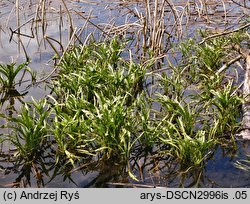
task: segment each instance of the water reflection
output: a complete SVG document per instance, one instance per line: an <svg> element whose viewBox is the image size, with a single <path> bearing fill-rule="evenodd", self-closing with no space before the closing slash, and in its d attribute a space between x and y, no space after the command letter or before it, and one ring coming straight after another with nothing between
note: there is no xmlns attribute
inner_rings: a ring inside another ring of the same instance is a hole
<svg viewBox="0 0 250 204"><path fill-rule="evenodd" d="M132 161L130 165L131 170L138 179L138 182L129 177L127 165L113 161L95 160L87 158L78 163L76 163L74 167L70 164L66 164L64 158L56 159L53 151L48 147L45 155L38 157L34 162L27 162L23 160L16 160L14 153L10 154L0 154L1 166L1 186L4 187L174 187L250 187L250 173L235 167L235 162L241 158L246 157L246 152L250 152L249 142L243 142L238 142L239 147L238 151L234 153L226 151L219 146L213 155L214 156L202 165L198 167L186 169L182 169L177 161L173 158L166 156L159 157L151 154L144 154L136 161Z"/></svg>
<svg viewBox="0 0 250 204"><path fill-rule="evenodd" d="M0 105L3 114L5 111L7 116L12 117L15 112L17 114L19 110L16 110L15 104L17 103L21 104L25 104L24 103L23 99L26 94L28 94L28 91L21 93L15 89L10 89L0 92Z"/></svg>

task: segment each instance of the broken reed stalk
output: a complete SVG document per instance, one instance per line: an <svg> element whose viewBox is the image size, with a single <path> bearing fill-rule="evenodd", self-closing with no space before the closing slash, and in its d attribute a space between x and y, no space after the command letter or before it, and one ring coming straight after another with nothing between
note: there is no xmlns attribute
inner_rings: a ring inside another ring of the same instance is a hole
<svg viewBox="0 0 250 204"><path fill-rule="evenodd" d="M202 0L201 2L203 5L205 9L204 8L207 20L207 22L210 22L209 15L208 11L207 4L206 0Z"/></svg>
<svg viewBox="0 0 250 204"><path fill-rule="evenodd" d="M59 36L60 34L59 39L60 37L59 41L61 45L62 43L62 31L63 23L63 19L62 15L63 17L62 11L62 7L60 4L59 13L60 13L59 18Z"/></svg>
<svg viewBox="0 0 250 204"><path fill-rule="evenodd" d="M204 38L203 40L198 43L200 45L204 43L208 40L214 38L227 35L231 34L235 32L237 32L246 28L250 27L250 23L247 23L247 24L238 28L237 29L226 32L219 33L212 35L209 36Z"/></svg>
<svg viewBox="0 0 250 204"><path fill-rule="evenodd" d="M158 29L158 25L159 21L157 21L158 17L158 11L159 13L158 6L158 0L155 0L155 5L153 16L154 19L153 24L153 29L151 41L151 47L152 51L154 49L154 45L156 45L156 41L155 43L156 37L156 32Z"/></svg>
<svg viewBox="0 0 250 204"><path fill-rule="evenodd" d="M20 15L19 8L20 4L19 0L16 0L16 13L17 27L17 29L18 27L17 32L20 33ZM20 36L18 33L18 51L20 54L20 47L21 49L20 40Z"/></svg>
<svg viewBox="0 0 250 204"><path fill-rule="evenodd" d="M248 57L246 59L246 70L244 82L243 89L243 93L245 100L244 104L242 105L243 117L242 122L242 126L243 130L240 132L240 136L244 139L246 139L250 140L250 56L248 53Z"/></svg>
<svg viewBox="0 0 250 204"><path fill-rule="evenodd" d="M163 1L160 8L159 13L160 17L159 15L158 28L156 34L156 41L158 46L157 46L155 51L157 55L160 54L161 50L163 50L164 35L165 27L164 29L165 25L164 12L165 2Z"/></svg>
<svg viewBox="0 0 250 204"><path fill-rule="evenodd" d="M228 68L228 67L241 59L242 59L242 55L238 55L238 56L228 62L225 63L216 73L216 75L219 75L220 74Z"/></svg>
<svg viewBox="0 0 250 204"><path fill-rule="evenodd" d="M39 19L38 15L39 11L39 4L36 4L35 15L34 19L34 23L33 26L34 24L35 34L35 38L37 42L38 47L40 47L41 43L39 41L39 36L38 25Z"/></svg>
<svg viewBox="0 0 250 204"><path fill-rule="evenodd" d="M173 21L171 29L169 32L169 36L173 35L171 36L177 35L178 40L182 35L182 17L181 17L183 14L185 9L183 9L183 11L180 15L177 8L175 4L170 0L165 0L165 1L169 7L171 11L171 14L173 14L173 19L174 23ZM185 6L184 6L185 8L189 5L189 1L188 0ZM188 17L187 15L187 19L188 21ZM172 18L171 16L170 18ZM169 24L168 26L170 26ZM186 25L187 27L187 24Z"/></svg>
<svg viewBox="0 0 250 204"><path fill-rule="evenodd" d="M60 43L61 42L57 40L48 36L43 37L45 38L54 51L56 53L57 57L61 57L60 56L59 52L52 43L51 41L53 41L57 43L60 47L60 49L63 53L64 51L63 45Z"/></svg>
<svg viewBox="0 0 250 204"><path fill-rule="evenodd" d="M34 21L34 17L31 18L25 22L15 29L13 31L11 27L9 28L11 32L11 34L9 42L11 42L14 34L17 34L19 36L23 36L29 38L35 38L32 27L31 30L31 35L26 34L22 33L20 33L20 29L27 24L32 21L32 25Z"/></svg>
<svg viewBox="0 0 250 204"><path fill-rule="evenodd" d="M244 78L243 91L244 102L242 105L243 118L242 119L242 129L238 135L237 133L237 136L243 139L245 139L250 140L250 51L248 50L244 50L237 45L236 46L235 44L234 49L240 53L245 60L246 62L245 74Z"/></svg>
<svg viewBox="0 0 250 204"><path fill-rule="evenodd" d="M177 31L178 38L182 38L184 33L183 30L182 24L183 25L185 25L186 29L187 30L188 30L189 22L189 9L188 7L190 6L189 3L190 5L189 0L182 8L182 10L178 16L178 21L176 27L177 25L177 29L178 33ZM185 20L186 17L186 22Z"/></svg>
<svg viewBox="0 0 250 204"><path fill-rule="evenodd" d="M243 7L247 9L250 9L249 5L248 7L246 1L247 0L244 0L243 5L235 0L231 0L232 2L241 7Z"/></svg>
<svg viewBox="0 0 250 204"><path fill-rule="evenodd" d="M227 23L227 11L225 3L223 0L221 0L223 6L224 12L224 22Z"/></svg>
<svg viewBox="0 0 250 204"><path fill-rule="evenodd" d="M66 4L65 0L62 0L62 2L66 11L68 19L69 26L68 24L69 28L69 40L70 40L72 36L74 31L73 26L74 28L73 24L73 20L71 16L70 12Z"/></svg>
<svg viewBox="0 0 250 204"><path fill-rule="evenodd" d="M43 36L45 36L46 30L46 0L42 0L42 20L41 18L42 22L42 32Z"/></svg>
<svg viewBox="0 0 250 204"><path fill-rule="evenodd" d="M72 34L71 38L68 43L62 55L59 60L58 64L60 64L65 54L68 50L70 46L74 39L76 32L77 34L77 29L75 28ZM44 82L50 78L56 71L58 68L58 67L56 64L55 67L47 76L42 79L41 79L38 81L36 81L36 85L37 84Z"/></svg>
<svg viewBox="0 0 250 204"><path fill-rule="evenodd" d="M89 16L87 17L83 16L80 12L74 11L74 12L80 16L82 18L88 23L89 23L99 30L106 35L110 37L112 37L112 36L99 26L91 21L90 22L90 17L92 13L92 11L91 9ZM85 25L84 26L85 28Z"/></svg>

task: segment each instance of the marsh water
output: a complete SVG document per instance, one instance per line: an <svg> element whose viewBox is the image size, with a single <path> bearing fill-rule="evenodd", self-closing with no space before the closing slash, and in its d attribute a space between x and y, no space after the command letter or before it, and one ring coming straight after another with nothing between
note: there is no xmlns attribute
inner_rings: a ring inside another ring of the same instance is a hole
<svg viewBox="0 0 250 204"><path fill-rule="evenodd" d="M250 151L250 141L238 141L224 147L218 146L215 152L207 162L200 168L184 172L180 171L178 162L172 161L167 157L159 159L154 157L154 152L147 153L135 164L136 168L133 172L140 181L136 182L130 178L124 166L117 165L115 161L111 162L105 162L85 161L85 164L71 168L54 169L54 160L49 156L41 160L37 168L46 167L42 175L37 175L32 166L22 163L16 164L12 159L16 152L7 146L2 146L0 157L0 187L10 187L14 186L21 187L126 187L149 187L159 186L168 187L250 187L250 172L237 168L237 162L242 160L249 159ZM38 5L40 1L30 0L10 1L0 0L0 63L21 62L25 61L28 56L31 60L29 67L37 73L38 81L43 78L53 70L55 52L50 43L61 53L60 43L65 48L69 41L71 31L75 29L77 31L84 27L79 37L83 41L91 33L98 39L105 38L102 32L112 26L117 28L116 32L125 27L118 27L125 24L136 24L137 19L132 13L143 9L142 1L83 0L75 1L66 1L68 10L60 0L50 1L45 0L46 8ZM183 24L175 39L192 37L196 29L219 31L236 27L245 14L249 14L250 1L238 1L242 6L233 3L229 1L219 4L212 0L206 12L199 1L190 1L192 9L188 18L183 13ZM2 113L16 115L24 102L29 102L32 98L41 99L51 92L45 82L30 86L29 76L20 74L18 78L28 82L16 86L17 96L14 95L8 98L0 94L2 104L0 108ZM180 0L175 2L177 6L178 12L182 12L187 2ZM44 35L50 39L55 39L61 43L51 40L45 40ZM175 23L173 18L169 18L170 25ZM15 9L18 1L20 9ZM71 14L71 24L67 11ZM9 133L6 129L1 133ZM47 10L44 15L43 9ZM165 13L169 12L169 7ZM0 125L4 122L0 120Z"/></svg>

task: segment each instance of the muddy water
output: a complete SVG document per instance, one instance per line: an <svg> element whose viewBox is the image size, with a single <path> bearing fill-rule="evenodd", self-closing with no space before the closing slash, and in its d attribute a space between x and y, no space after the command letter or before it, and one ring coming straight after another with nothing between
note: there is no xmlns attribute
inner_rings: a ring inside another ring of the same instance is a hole
<svg viewBox="0 0 250 204"><path fill-rule="evenodd" d="M55 53L45 36L58 41L63 47L67 46L70 36L70 20L67 14L67 9L72 18L72 27L78 31L85 25L84 29L79 37L83 41L91 31L96 38L104 38L103 30L109 30L110 25L115 26L136 22L137 18L132 13L136 11L144 12L143 2L134 0L130 1L92 0L67 1L67 8L60 0L52 1L45 1L45 11L42 4L38 6L39 0L20 0L18 9L16 9L16 1L10 1L0 0L0 63L9 63L13 61L19 63L24 62L27 56L31 59L30 68L37 73L38 81L47 75L53 68L54 62L52 58ZM168 157L157 162L158 171L154 169L155 165L150 156L145 160L145 165L139 164L133 173L142 181L134 182L127 174L126 168L112 164L91 163L88 167L73 169L61 169L57 171L52 168L54 164L53 158L47 158L43 160L49 171L40 176L35 174L30 166L21 165L15 166L7 154L0 154L0 187L22 186L27 187L31 186L62 187L128 187L134 185L180 187L187 186L212 187L250 187L250 173L235 167L235 163L240 160L245 159L250 152L249 141L238 141L238 149L234 151L230 148L218 148L210 160L201 168L187 174L179 171L178 164L169 165ZM208 11L196 0L188 2L189 1L176 1L176 12L183 17L177 32L173 33L177 40L181 37L192 37L197 28L203 29L222 30L237 27L238 23L249 13L249 9L233 4L229 0L222 4L217 1L209 1ZM26 74L23 79L28 82L16 86L16 90L23 96L13 97L12 102L7 99L1 107L1 112L16 114L20 108L23 102L30 101L32 97L36 99L44 98L50 91L44 82L30 87L30 77ZM55 48L61 55L62 50L57 42L51 40ZM173 17L168 17L170 33L174 22ZM190 15L186 15L184 11L188 5ZM166 10L166 17L171 10L168 6ZM11 102L13 109L8 109ZM22 78L21 72L17 80ZM238 1L242 6L244 1ZM246 1L248 8L250 3ZM113 168L110 171L110 164ZM0 120L0 125L4 122ZM146 166L142 169L138 167ZM0 95L1 99L5 96Z"/></svg>

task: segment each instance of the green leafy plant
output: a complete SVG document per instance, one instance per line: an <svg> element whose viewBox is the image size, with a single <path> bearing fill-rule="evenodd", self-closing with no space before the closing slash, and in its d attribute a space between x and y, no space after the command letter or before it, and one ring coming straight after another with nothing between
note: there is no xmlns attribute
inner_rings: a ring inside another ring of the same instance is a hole
<svg viewBox="0 0 250 204"><path fill-rule="evenodd" d="M54 99L53 109L55 113L54 128L54 135L60 151L66 155L72 163L82 155L103 155L108 158L115 158L117 154L122 158L120 161L127 162L131 153L131 149L142 133L138 133L134 127L138 123L134 117L136 113L139 103L138 101L143 90L143 79L146 68L139 64L135 64L132 60L126 61L120 57L122 46L118 39L114 38L110 42L98 43L93 43L84 47L76 47L67 53L62 61L59 78L54 81L53 89L57 95Z"/></svg>
<svg viewBox="0 0 250 204"><path fill-rule="evenodd" d="M238 161L234 164L236 167L245 171L250 171L250 159L245 159L246 160L240 160ZM250 157L250 155L248 155L248 158Z"/></svg>
<svg viewBox="0 0 250 204"><path fill-rule="evenodd" d="M198 44L191 40L181 45L182 60L172 62L170 57L166 59L168 66L162 73L158 70L152 70L152 61L136 62L132 59L131 51L127 52L123 43L116 37L106 42L91 42L87 45L72 46L62 57L60 61L58 76L53 79L51 83L52 94L48 100L34 101L30 104L25 104L18 117L12 119L12 135L8 138L17 149L17 156L28 161L33 161L45 151L44 145L50 143L55 153L55 162L57 166L63 162L67 166L74 166L84 160L98 159L116 162L127 166L128 174L132 179L137 180L130 162L132 156L155 150L164 155L170 156L172 160L179 161L182 170L189 170L196 167L200 168L213 152L213 148L221 139L234 134L239 126L240 106L243 100L238 89L238 83L231 75L229 76L223 66L227 61L224 54L231 39L220 39L210 40L204 44ZM15 77L10 77L12 82L8 82L7 77L1 76L3 87L14 88ZM27 65L21 65L16 68L13 63L10 76L18 75L16 74ZM123 56L130 56L128 60Z"/></svg>
<svg viewBox="0 0 250 204"><path fill-rule="evenodd" d="M207 159L208 159L212 152L213 151L210 151L215 144L213 140L207 140L204 131L198 131L196 135L192 138L185 134L183 138L175 137L174 137L167 139L162 139L163 142L171 147L169 154L176 158L180 161L181 169L195 168L198 167L202 166Z"/></svg>
<svg viewBox="0 0 250 204"><path fill-rule="evenodd" d="M20 157L21 160L30 161L34 161L37 157L37 156L41 154L45 151L44 146L49 136L49 131L50 127L48 123L49 122L48 118L50 117L50 109L45 99L39 102L32 101L34 102L29 105L25 104L17 118L12 118L11 121L14 124L9 127L12 127L12 131L10 136L6 139L11 141L17 149L17 153L16 156Z"/></svg>
<svg viewBox="0 0 250 204"><path fill-rule="evenodd" d="M16 65L15 63L8 64L6 65L0 64L0 84L3 90L4 89L13 89L15 85L16 81L15 81L18 74L22 71L27 71L31 76L33 81L35 79L35 75L27 65L30 63L28 61L17 66Z"/></svg>

